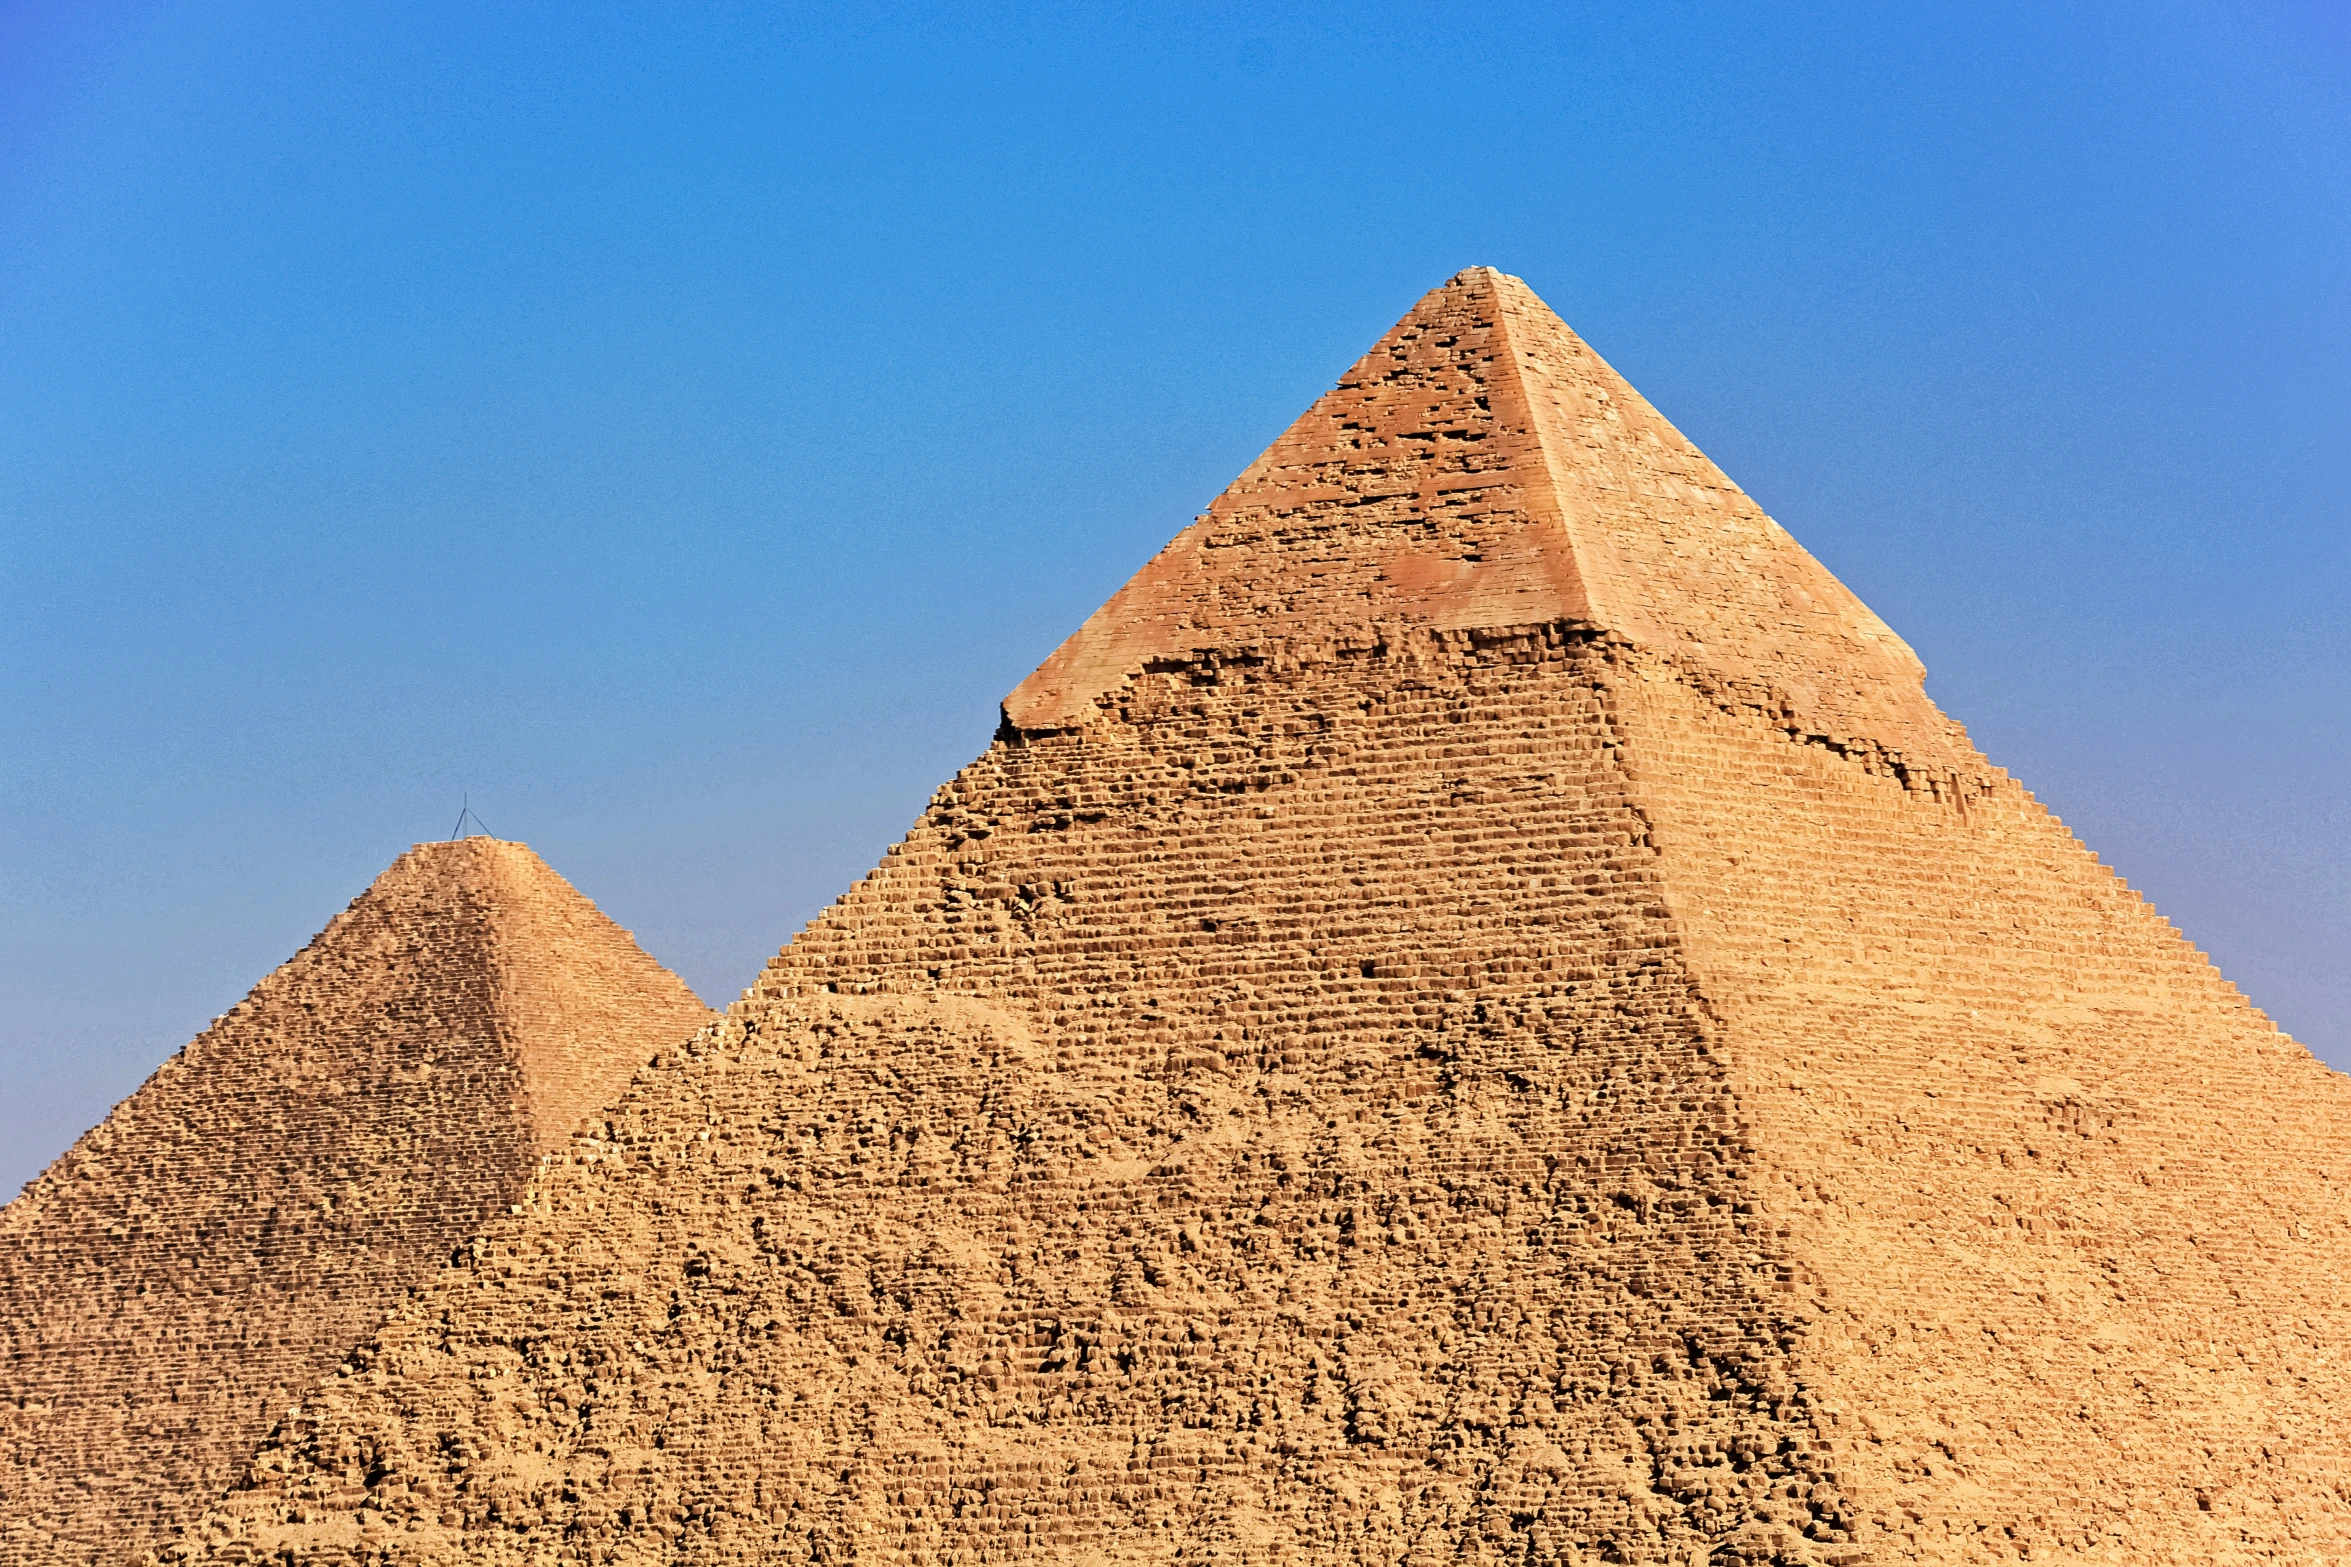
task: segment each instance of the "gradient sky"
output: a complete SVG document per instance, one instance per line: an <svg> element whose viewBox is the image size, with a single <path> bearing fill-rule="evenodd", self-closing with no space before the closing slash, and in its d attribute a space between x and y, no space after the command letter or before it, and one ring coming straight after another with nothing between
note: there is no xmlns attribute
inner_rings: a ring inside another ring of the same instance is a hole
<svg viewBox="0 0 2351 1567"><path fill-rule="evenodd" d="M0 1193L10 1192L314 932L410 842L447 834L465 796L497 835L526 841L716 1003L911 824L931 789L986 745L1000 697L1426 291L1469 263L1515 271L1919 650L1934 696L2322 1059L2351 1058L2351 24L2338 4L1224 7L925 10L342 4L0 6Z"/></svg>

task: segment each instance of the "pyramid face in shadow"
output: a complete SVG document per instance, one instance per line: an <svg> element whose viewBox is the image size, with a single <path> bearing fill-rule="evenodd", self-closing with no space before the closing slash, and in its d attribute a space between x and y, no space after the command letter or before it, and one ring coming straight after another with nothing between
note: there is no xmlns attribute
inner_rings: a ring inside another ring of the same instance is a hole
<svg viewBox="0 0 2351 1567"><path fill-rule="evenodd" d="M165 1543L242 1473L259 1443L409 1292L523 1192L544 1151L564 1146L581 1115L614 1097L653 1052L692 1032L709 1014L688 990L524 846L480 838L420 846L402 857L295 957L163 1067L0 1213L0 1559L30 1562L125 1560Z"/></svg>
<svg viewBox="0 0 2351 1567"><path fill-rule="evenodd" d="M870 873L787 946L726 1018L656 1064L272 1441L175 1560L1763 1562L2351 1560L2350 1094L1927 702L1915 658L1513 279L1479 269L1436 291L1006 702L1002 731Z"/></svg>

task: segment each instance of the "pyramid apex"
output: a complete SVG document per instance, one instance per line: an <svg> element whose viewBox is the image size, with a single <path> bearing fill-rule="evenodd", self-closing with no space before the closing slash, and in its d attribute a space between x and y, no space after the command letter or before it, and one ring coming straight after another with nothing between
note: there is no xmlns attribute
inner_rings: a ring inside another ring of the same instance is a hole
<svg viewBox="0 0 2351 1567"><path fill-rule="evenodd" d="M1568 327L1521 279L1480 264L1429 292L1270 448L1005 700L1004 719L1013 730L1047 731L1084 725L1148 666L1214 657L1298 655L1337 645L1390 646L1398 635L1556 625L1624 640L1701 670L1826 733L1864 736L1908 754L1940 751L1949 731L1923 695L1923 669L1903 642Z"/></svg>
<svg viewBox="0 0 2351 1567"><path fill-rule="evenodd" d="M1448 291L1466 288L1494 289L1508 284L1533 296L1521 277L1490 265L1480 264L1462 268L1424 297L1424 302Z"/></svg>
<svg viewBox="0 0 2351 1567"><path fill-rule="evenodd" d="M485 833L476 833L459 837L419 841L412 844L408 854L434 858L478 857L482 850L516 851L543 865L545 861L526 843L518 840L504 840Z"/></svg>

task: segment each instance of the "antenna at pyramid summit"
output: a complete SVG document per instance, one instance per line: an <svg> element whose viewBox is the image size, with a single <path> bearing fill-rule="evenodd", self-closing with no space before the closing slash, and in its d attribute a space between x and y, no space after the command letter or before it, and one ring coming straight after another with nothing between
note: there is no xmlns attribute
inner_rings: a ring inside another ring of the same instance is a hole
<svg viewBox="0 0 2351 1567"><path fill-rule="evenodd" d="M1476 267L1434 289L1004 701L998 733L872 869L780 950L725 1018L652 1057L278 1429L167 1551L177 1561L870 1560L1863 1564L2009 1559L2158 1562L2351 1560L2351 1084L2318 1065L1929 701L1912 651L1514 278ZM530 974L530 942L500 939L501 973ZM107 1505L59 1478L84 1525Z"/></svg>
<svg viewBox="0 0 2351 1567"><path fill-rule="evenodd" d="M449 836L452 841L463 837L466 823L470 819L484 836L495 836L470 808L470 796L461 797L461 812Z"/></svg>

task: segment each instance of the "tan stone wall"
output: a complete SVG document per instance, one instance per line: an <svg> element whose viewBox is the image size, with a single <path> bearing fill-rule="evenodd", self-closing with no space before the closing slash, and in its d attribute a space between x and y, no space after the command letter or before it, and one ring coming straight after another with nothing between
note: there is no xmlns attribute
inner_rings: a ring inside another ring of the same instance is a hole
<svg viewBox="0 0 2351 1567"><path fill-rule="evenodd" d="M523 847L476 840L422 847L402 858L307 947L159 1071L0 1213L0 1560L33 1564L130 1559L194 1517L239 1474L259 1441L404 1294L528 1183L551 1114L612 1094L647 1054L707 1016L690 994Z"/></svg>

